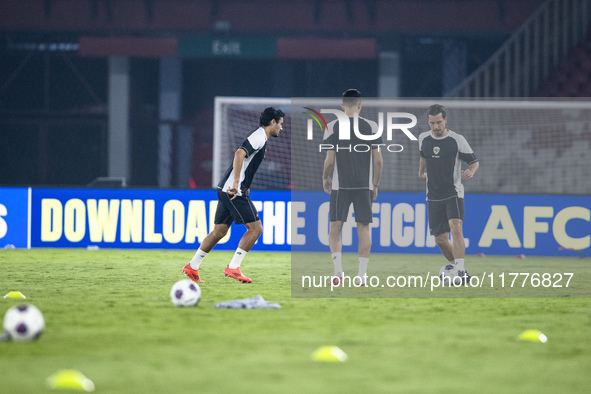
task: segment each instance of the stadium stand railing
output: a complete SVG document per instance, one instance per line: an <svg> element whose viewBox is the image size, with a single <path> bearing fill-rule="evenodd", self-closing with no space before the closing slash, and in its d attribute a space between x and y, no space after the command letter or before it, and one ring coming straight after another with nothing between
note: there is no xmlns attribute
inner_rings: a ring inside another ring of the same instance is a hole
<svg viewBox="0 0 591 394"><path fill-rule="evenodd" d="M564 58L576 47L586 40L589 35L591 23L591 0L546 0L532 15L491 57L448 94L448 97L530 97L535 94L556 69Z"/></svg>

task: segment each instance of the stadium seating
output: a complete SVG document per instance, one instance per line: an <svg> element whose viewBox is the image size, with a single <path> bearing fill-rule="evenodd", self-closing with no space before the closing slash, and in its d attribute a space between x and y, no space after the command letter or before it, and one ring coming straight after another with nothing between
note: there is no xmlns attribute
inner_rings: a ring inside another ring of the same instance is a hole
<svg viewBox="0 0 591 394"><path fill-rule="evenodd" d="M550 76L541 86L535 94L534 97L591 97L591 33L586 40L578 45L561 61L556 69Z"/></svg>

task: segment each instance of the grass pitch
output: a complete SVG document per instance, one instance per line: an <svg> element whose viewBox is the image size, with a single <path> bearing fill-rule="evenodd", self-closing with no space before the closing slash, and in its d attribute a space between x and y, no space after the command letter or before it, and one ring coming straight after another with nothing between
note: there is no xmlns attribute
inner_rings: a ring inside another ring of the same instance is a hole
<svg viewBox="0 0 591 394"><path fill-rule="evenodd" d="M0 393L46 393L45 379L59 369L78 369L95 383L97 393L228 393L340 393L347 392L422 393L459 392L470 393L523 393L588 392L591 363L591 300L584 298L290 298L290 254L252 252L244 260L243 272L255 281L244 285L221 274L232 253L213 251L202 264L202 300L197 308L176 308L168 299L171 284L184 277L180 271L193 255L193 251L88 250L37 249L33 250L0 250L0 296L17 289L44 313L47 328L39 341L31 343L0 342ZM283 306L278 310L221 310L212 308L217 302L260 295ZM310 360L311 352L323 345L337 345L350 356L346 363L318 363ZM517 341L517 336L526 329L538 329L550 338L546 344ZM409 263L441 265L442 256L395 256ZM0 315L19 301L0 298ZM486 264L508 264L508 258L487 257ZM580 264L589 266L589 259L580 259ZM528 264L535 264L536 259L528 257Z"/></svg>

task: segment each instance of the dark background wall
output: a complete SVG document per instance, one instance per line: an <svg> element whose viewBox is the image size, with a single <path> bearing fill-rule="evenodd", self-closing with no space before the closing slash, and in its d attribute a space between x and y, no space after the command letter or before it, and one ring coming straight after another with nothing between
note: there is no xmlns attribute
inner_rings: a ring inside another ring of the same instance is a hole
<svg viewBox="0 0 591 394"><path fill-rule="evenodd" d="M444 94L444 61L449 42L461 45L465 52L460 65L468 74L485 61L536 9L542 0L357 1L351 0L240 0L3 0L0 4L0 185L85 185L107 172L107 103L108 53L130 57L130 121L132 144L131 161L132 175L128 182L131 186L153 186L157 184L156 161L157 156L159 56L183 56L182 124L194 127L194 167L211 158L213 100L215 96L316 97L339 95L346 88L357 87L368 97L378 95L379 53L392 50L400 55L400 97L438 97ZM237 56L184 57L183 40L227 39L236 37L278 43L296 39L305 44L310 39L368 40L373 43L368 55L358 58L359 49L339 49L331 53L330 46L310 45L299 52L295 45L277 45L276 52L252 58ZM105 48L85 44L96 37L112 44ZM207 174L194 177L197 186L208 187Z"/></svg>

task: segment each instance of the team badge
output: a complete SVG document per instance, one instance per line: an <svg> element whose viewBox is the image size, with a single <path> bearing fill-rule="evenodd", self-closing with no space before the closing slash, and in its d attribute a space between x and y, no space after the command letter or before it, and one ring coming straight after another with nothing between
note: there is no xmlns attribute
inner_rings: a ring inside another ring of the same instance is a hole
<svg viewBox="0 0 591 394"><path fill-rule="evenodd" d="M440 150L440 147L436 146L433 148L434 155L435 154L439 154Z"/></svg>

